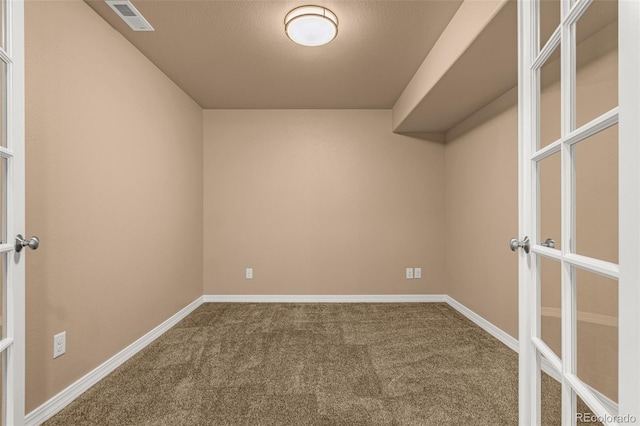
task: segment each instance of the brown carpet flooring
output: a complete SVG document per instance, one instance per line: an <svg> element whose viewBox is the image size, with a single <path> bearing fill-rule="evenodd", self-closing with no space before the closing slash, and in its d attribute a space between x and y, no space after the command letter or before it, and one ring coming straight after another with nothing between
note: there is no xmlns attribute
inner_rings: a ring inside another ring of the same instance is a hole
<svg viewBox="0 0 640 426"><path fill-rule="evenodd" d="M517 357L515 353L444 303L425 304L204 304L148 347L89 390L45 424L49 426L60 425L439 425L517 425ZM560 425L560 388L554 380L543 375L543 425Z"/></svg>

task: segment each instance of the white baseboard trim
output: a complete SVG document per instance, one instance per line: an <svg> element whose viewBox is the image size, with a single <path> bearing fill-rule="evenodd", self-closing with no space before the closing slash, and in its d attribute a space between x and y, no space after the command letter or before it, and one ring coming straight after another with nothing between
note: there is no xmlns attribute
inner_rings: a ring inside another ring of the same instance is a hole
<svg viewBox="0 0 640 426"><path fill-rule="evenodd" d="M421 294L397 294L393 295L205 295L200 297L95 369L25 416L25 426L36 426L40 425L57 413L79 396L130 358L155 340L203 303L430 303L445 302L498 340L517 353L519 349L518 340L448 295L440 294L433 295ZM591 388L594 393L611 413L617 414L618 410L617 404L596 390ZM543 358L542 363L542 370L556 380L560 382L560 374Z"/></svg>
<svg viewBox="0 0 640 426"><path fill-rule="evenodd" d="M505 332L501 329L451 297L447 295L445 300L448 304L470 320L517 353L519 352L519 345L518 340ZM618 415L618 404L613 401L598 391L588 385L587 386L607 409L611 414ZM550 362L546 359L542 357L541 364L541 370L560 383L561 377L559 372L553 368Z"/></svg>
<svg viewBox="0 0 640 426"><path fill-rule="evenodd" d="M60 411L75 399L110 373L134 355L147 346L198 307L204 302L204 298L201 296L168 319L131 344L96 368L38 407L25 416L25 426L36 426L40 425Z"/></svg>
<svg viewBox="0 0 640 426"><path fill-rule="evenodd" d="M207 295L203 296L205 303L312 303L421 303L446 302L448 296L443 294L397 294L379 295L374 295Z"/></svg>
<svg viewBox="0 0 640 426"><path fill-rule="evenodd" d="M514 351L518 352L518 340L476 313L459 302L450 296L446 296L446 301L449 305L480 327Z"/></svg>

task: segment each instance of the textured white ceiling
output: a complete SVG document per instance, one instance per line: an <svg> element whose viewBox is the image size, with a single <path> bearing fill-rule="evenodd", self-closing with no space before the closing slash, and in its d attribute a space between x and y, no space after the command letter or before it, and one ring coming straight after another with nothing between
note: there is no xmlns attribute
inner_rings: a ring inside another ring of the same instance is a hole
<svg viewBox="0 0 640 426"><path fill-rule="evenodd" d="M367 1L363 0L319 1L314 3L330 8L337 14L340 22L338 37L328 45L312 48L299 46L288 39L284 32L283 18L290 9L309 3L305 1L244 1L134 0L133 4L155 28L155 32L134 32L101 0L87 0L88 4L204 108L246 109L349 108L391 108L460 5L460 0Z"/></svg>

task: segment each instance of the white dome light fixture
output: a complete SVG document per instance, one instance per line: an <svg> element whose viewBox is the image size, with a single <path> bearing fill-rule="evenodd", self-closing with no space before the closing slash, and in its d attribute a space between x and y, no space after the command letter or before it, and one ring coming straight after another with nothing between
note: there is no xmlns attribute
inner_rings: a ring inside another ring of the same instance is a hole
<svg viewBox="0 0 640 426"><path fill-rule="evenodd" d="M328 43L336 37L338 30L338 18L333 12L326 8L319 6L315 6L309 5L296 8L290 11L285 18L285 32L292 41L304 46L320 46Z"/></svg>

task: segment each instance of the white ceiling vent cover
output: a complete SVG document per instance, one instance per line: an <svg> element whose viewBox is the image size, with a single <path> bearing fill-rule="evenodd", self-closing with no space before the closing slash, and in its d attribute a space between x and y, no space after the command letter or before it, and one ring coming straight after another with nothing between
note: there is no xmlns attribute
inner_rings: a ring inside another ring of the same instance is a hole
<svg viewBox="0 0 640 426"><path fill-rule="evenodd" d="M107 0L106 2L114 11L122 19L127 23L132 30L137 31L154 31L154 29L136 8L127 0Z"/></svg>

